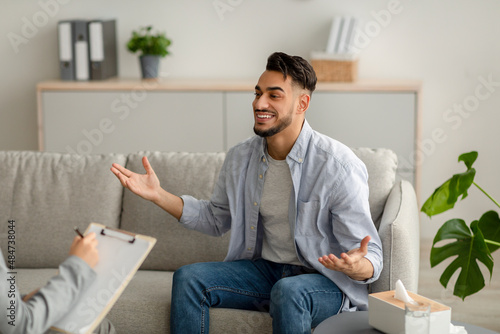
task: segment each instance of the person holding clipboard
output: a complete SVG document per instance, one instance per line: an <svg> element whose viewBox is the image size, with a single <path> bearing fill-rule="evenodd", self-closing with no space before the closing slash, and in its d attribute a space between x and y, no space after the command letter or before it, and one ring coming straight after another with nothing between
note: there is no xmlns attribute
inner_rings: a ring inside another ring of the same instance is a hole
<svg viewBox="0 0 500 334"><path fill-rule="evenodd" d="M99 257L97 249L97 242L95 233L90 233L84 237L76 228L78 235L74 239L70 249L68 258L60 264L58 275L54 276L45 286L22 297L15 283L15 269L7 267L1 249L0 253L0 308L3 314L0 323L0 333L7 334L27 334L56 333L49 328L69 311L80 295L96 278L96 274L93 269L99 261ZM95 332L99 334L115 334L115 328L106 318Z"/></svg>

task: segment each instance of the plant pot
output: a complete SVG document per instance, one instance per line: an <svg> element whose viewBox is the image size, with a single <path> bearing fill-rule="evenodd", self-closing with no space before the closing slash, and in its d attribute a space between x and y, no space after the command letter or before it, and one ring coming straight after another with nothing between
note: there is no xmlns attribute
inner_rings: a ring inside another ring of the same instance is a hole
<svg viewBox="0 0 500 334"><path fill-rule="evenodd" d="M160 56L156 55L143 55L139 57L140 61L142 77L144 79L152 78L156 78L158 77Z"/></svg>

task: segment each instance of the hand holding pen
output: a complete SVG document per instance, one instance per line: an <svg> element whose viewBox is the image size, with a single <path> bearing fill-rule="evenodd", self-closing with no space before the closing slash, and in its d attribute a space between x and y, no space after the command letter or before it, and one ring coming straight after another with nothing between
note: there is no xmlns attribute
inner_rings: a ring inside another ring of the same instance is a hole
<svg viewBox="0 0 500 334"><path fill-rule="evenodd" d="M94 232L90 233L85 236L75 227L75 232L79 235L74 238L72 245L71 245L69 254L74 255L79 257L83 260L93 269L97 263L99 259L97 248L98 241L96 240L96 236Z"/></svg>

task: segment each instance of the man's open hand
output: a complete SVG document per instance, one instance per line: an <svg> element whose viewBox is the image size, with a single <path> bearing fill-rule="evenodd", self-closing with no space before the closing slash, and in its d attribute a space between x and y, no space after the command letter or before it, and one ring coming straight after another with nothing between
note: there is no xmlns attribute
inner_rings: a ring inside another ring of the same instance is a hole
<svg viewBox="0 0 500 334"><path fill-rule="evenodd" d="M134 193L143 198L154 202L158 200L160 189L160 184L159 180L146 157L143 157L142 161L146 174L139 174L131 171L116 163L112 164L111 170L117 177L120 181L122 185Z"/></svg>
<svg viewBox="0 0 500 334"><path fill-rule="evenodd" d="M373 266L369 260L364 257L368 251L368 244L371 239L371 236L367 236L360 242L360 247L341 254L339 258L332 254L322 256L318 260L322 265L331 270L339 271L344 273L348 276L355 280L365 280L371 278L373 275Z"/></svg>

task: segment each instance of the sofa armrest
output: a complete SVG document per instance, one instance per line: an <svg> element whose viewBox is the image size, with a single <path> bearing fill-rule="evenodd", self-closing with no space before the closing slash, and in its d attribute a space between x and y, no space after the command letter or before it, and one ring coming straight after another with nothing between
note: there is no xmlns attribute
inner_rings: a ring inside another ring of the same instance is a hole
<svg viewBox="0 0 500 334"><path fill-rule="evenodd" d="M372 292L377 292L391 290L395 289L395 283L399 278L402 282L407 290L417 293L418 287L419 264L420 250L420 234L419 213L417 201L415 192L410 182L403 180L394 185L388 197L381 220L379 228L379 234L382 242L383 252L383 264L384 266L379 279L371 285Z"/></svg>

